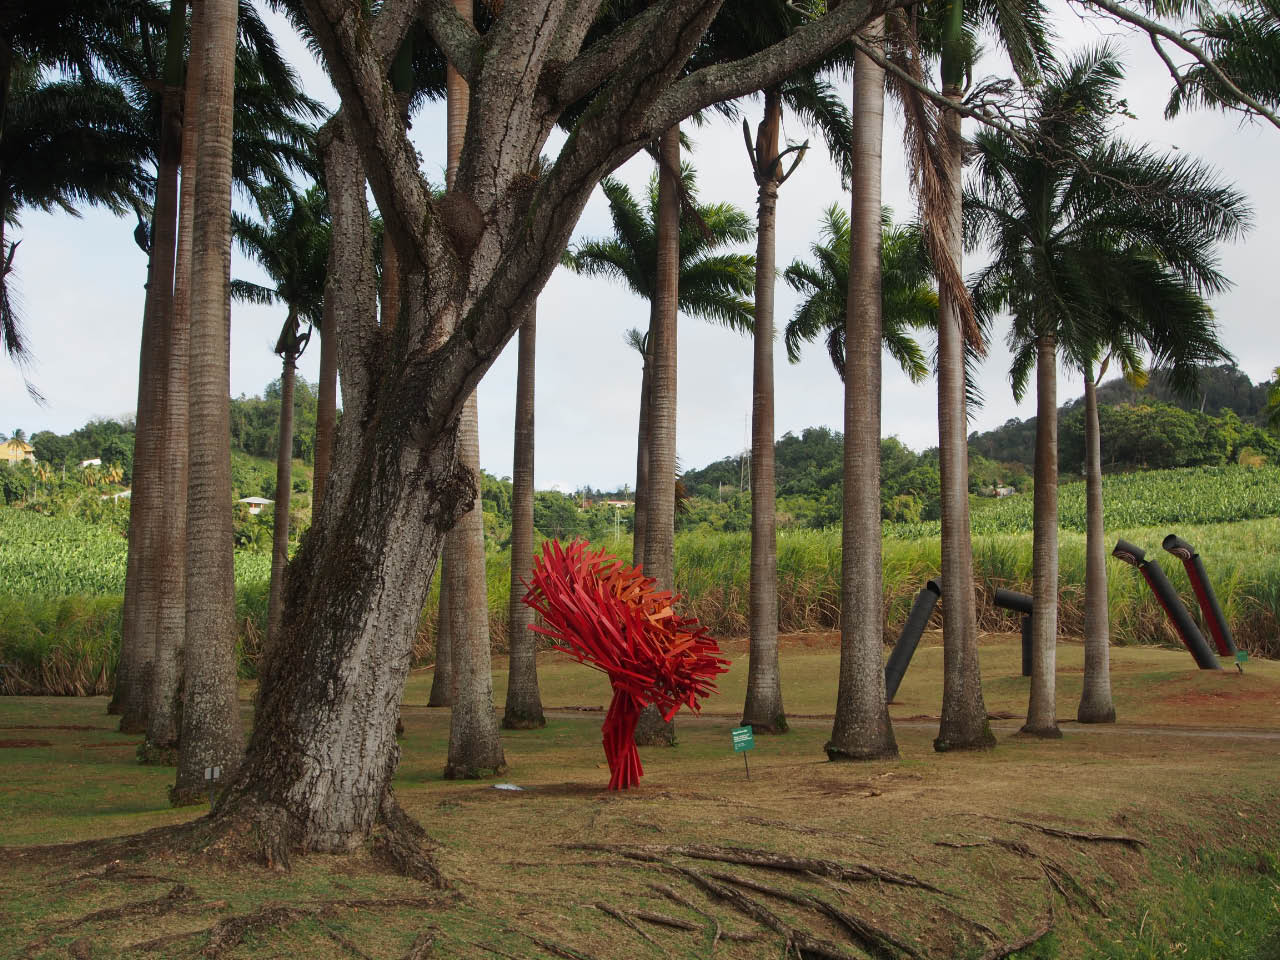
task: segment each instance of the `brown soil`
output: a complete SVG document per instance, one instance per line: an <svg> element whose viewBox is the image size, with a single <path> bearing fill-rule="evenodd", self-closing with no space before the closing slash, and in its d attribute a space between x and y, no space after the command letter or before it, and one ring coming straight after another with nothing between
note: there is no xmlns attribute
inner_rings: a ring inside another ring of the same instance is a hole
<svg viewBox="0 0 1280 960"><path fill-rule="evenodd" d="M0 740L0 749L9 748L21 748L44 747L52 746L51 741L30 739L10 739L8 740Z"/></svg>

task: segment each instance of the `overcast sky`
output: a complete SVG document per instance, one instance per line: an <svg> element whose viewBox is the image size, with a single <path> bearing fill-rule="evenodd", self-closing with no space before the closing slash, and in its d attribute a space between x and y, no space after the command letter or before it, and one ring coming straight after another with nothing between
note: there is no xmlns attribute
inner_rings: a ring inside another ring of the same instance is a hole
<svg viewBox="0 0 1280 960"><path fill-rule="evenodd" d="M5 239L21 239L12 278L35 362L28 374L49 402L41 407L29 400L19 372L0 359L0 431L72 430L91 418L128 416L136 406L137 368L146 260L131 238L135 222L90 209L81 218L25 212ZM607 489L633 484L640 357L623 342L626 329L647 325L648 305L616 284L556 271L538 302L536 485L571 490L584 484ZM1168 122L1161 116L1171 81L1146 40L1060 4L1055 9L1060 51L1073 51L1109 36L1118 38L1129 73L1122 91L1137 119L1125 122L1123 135L1159 148L1186 151L1212 163L1252 199L1256 225L1244 242L1221 248L1222 267L1236 286L1213 301L1226 343L1253 381L1265 380L1280 361L1280 331L1275 323L1276 296L1267 292L1280 243L1280 189L1274 175L1280 131L1216 113L1196 112ZM752 354L747 338L682 316L679 336L678 457L687 469L738 453L748 443ZM777 434L819 424L841 429L842 387L820 342L812 345L800 364L790 365L780 338L776 348ZM850 203L823 151L813 149L781 191L777 208L779 269L808 253L825 206ZM729 201L754 214L755 193L739 126L721 122L689 131L703 201ZM258 394L280 371L272 350L283 316L280 309L235 304L233 308L231 394ZM481 463L498 477L511 474L516 345L514 339L480 385ZM885 361L883 430L918 450L937 443L935 384L913 385ZM1034 414L1033 397L1015 406L1006 380L1009 359L999 330L982 372L987 404L972 420L976 430ZM913 209L900 149L901 124L891 107L885 135L884 200L905 220ZM443 182L444 106L429 105L414 117L412 135L430 180ZM312 95L337 104L326 76L283 20L266 15ZM598 190L577 227L576 238L604 236L610 231L607 206ZM639 156L616 173L638 191L645 187L653 162ZM793 291L779 281L776 308L780 326L798 305ZM299 372L313 382L318 374L318 343L301 359ZM260 273L237 252L233 257L233 276L262 281ZM1080 377L1062 372L1060 401L1080 394ZM810 136L801 125L788 121L784 133L794 142ZM745 105L753 126L759 120L759 102ZM988 73L1003 69L993 56L982 63Z"/></svg>

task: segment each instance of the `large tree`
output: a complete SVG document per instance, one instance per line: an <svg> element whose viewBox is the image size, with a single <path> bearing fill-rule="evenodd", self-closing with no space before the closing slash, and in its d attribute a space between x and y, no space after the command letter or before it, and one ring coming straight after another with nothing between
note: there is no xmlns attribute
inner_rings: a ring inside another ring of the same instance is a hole
<svg viewBox="0 0 1280 960"><path fill-rule="evenodd" d="M1013 379L1015 397L1021 397L1036 369L1037 403L1033 552L1032 683L1025 732L1040 737L1061 737L1056 718L1055 677L1057 618L1057 368L1059 352L1078 369L1091 370L1100 346L1124 336L1124 315L1138 314L1146 322L1177 305L1179 283L1197 294L1222 290L1228 284L1215 263L1214 244L1241 234L1250 216L1243 197L1202 164L1184 155L1162 155L1114 137L1111 127L1122 70L1118 57L1105 46L1052 67L1034 95L1031 116L1015 134L985 129L976 136L977 166L965 214L971 240L989 247L993 259L975 281L975 302L1006 309L1012 315Z"/></svg>
<svg viewBox="0 0 1280 960"><path fill-rule="evenodd" d="M345 409L326 509L295 559L280 647L263 678L262 708L245 760L214 812L232 831L250 820L272 857L294 849L349 850L369 834L379 813L393 826L404 823L388 787L395 768L394 726L418 619L445 532L475 500L477 478L457 464L458 419L466 399L536 300L598 179L698 109L766 87L830 50L879 10L867 2L848 1L755 56L680 75L720 3L713 0L666 0L645 8L602 39L582 47L599 4L570 5L557 0L509 1L483 40L444 0L421 4L389 0L371 17L338 0L307 0L307 10L387 229L397 234L409 296L392 340L361 319L338 326ZM414 15L421 13L440 48L468 82L473 109L452 190L440 201L430 195L387 89L387 65ZM532 175L553 125L567 107L585 99L589 102L548 172ZM336 209L335 178L326 180Z"/></svg>

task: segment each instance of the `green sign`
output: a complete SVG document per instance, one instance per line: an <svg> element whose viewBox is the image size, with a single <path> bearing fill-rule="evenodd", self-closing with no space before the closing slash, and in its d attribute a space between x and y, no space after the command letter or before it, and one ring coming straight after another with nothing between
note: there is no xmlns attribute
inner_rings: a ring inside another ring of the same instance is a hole
<svg viewBox="0 0 1280 960"><path fill-rule="evenodd" d="M733 746L735 752L740 752L752 749L754 745L753 730L751 726L742 726L731 730Z"/></svg>
<svg viewBox="0 0 1280 960"><path fill-rule="evenodd" d="M1243 663L1248 662L1249 658L1248 652L1244 650L1237 650L1235 657L1237 663Z"/></svg>

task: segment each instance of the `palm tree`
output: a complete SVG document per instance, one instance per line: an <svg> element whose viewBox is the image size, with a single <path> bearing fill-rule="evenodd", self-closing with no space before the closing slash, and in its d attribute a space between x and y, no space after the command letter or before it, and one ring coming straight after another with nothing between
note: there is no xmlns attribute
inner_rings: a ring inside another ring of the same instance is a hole
<svg viewBox="0 0 1280 960"><path fill-rule="evenodd" d="M453 696L446 778L471 778L506 769L493 703L483 521L478 493L473 508L461 517L446 540L444 577L448 578L448 609L441 614L448 616L453 670ZM447 189L452 189L467 124L468 94L466 82L450 67L448 75ZM464 404L458 434L458 461L478 479L480 473L477 400L474 390ZM454 0L456 10L470 22L472 16L472 0Z"/></svg>
<svg viewBox="0 0 1280 960"><path fill-rule="evenodd" d="M1199 15L1195 30L1201 47L1219 72L1229 78L1236 88L1273 111L1280 109L1280 11L1273 0L1235 0L1228 6L1218 9L1208 6L1196 8ZM1214 72L1202 63L1194 62L1184 70L1172 91L1166 110L1166 117L1174 117L1185 107L1197 106L1214 107L1225 110L1242 108L1239 96L1223 85Z"/></svg>
<svg viewBox="0 0 1280 960"><path fill-rule="evenodd" d="M322 322L329 239L327 199L321 187L313 186L301 198L276 188L259 194L258 202L263 224L233 213L231 230L242 251L257 261L275 285L273 289L242 280L231 281L233 297L263 304L284 303L288 314L274 350L282 358L281 403L267 639L269 651L279 634L289 542L289 515L292 480L293 435L293 401L296 363L309 342L312 330Z"/></svg>
<svg viewBox="0 0 1280 960"><path fill-rule="evenodd" d="M183 705L177 778L171 797L175 803L192 803L206 794L205 769L218 765L224 778L232 775L244 751L236 693L233 544L231 511L228 338L226 319L230 294L232 132L237 16L236 0L204 0L205 43L198 130L199 148L193 239L190 353L190 412L187 603Z"/></svg>
<svg viewBox="0 0 1280 960"><path fill-rule="evenodd" d="M651 302L650 327L646 340L647 392L641 398L641 418L645 434L638 458L646 463L637 476L636 502L644 535L642 561L645 571L667 589L674 589L675 433L675 315L677 308L740 329L749 328L752 305L746 298L754 291L754 258L748 255L712 253L725 244L748 240L755 233L746 214L729 204L703 205L697 202L695 173L691 165L679 163L679 129L674 129L662 137L659 152L659 172L649 185L648 210L642 210L625 185L608 177L601 181L614 224L614 237L580 243L563 261L577 273L615 277ZM674 728L646 709L637 730L637 742L674 743ZM667 216L677 219L680 229L669 245L664 224ZM668 182L667 171L680 170L680 187Z"/></svg>
<svg viewBox="0 0 1280 960"><path fill-rule="evenodd" d="M730 204L702 204L697 201L696 172L686 163L682 170L682 191L690 202L682 219L679 252L679 311L744 332L752 330L755 259L748 254L715 252L727 245L748 241L754 234L749 216ZM642 208L626 185L612 178L603 179L600 186L609 203L614 232L610 238L582 241L564 255L562 262L576 273L589 276L604 276L620 281L634 293L653 303L657 287L658 183L656 176L649 181L647 207ZM630 331L626 341L644 357L637 452L636 515L636 550L642 550L648 477L651 471L648 436L651 389L651 332Z"/></svg>
<svg viewBox="0 0 1280 960"><path fill-rule="evenodd" d="M1003 132L984 130L977 135L978 164L965 211L968 240L987 244L994 258L975 280L975 302L1007 309L1012 316L1013 384L1016 398L1025 391L1033 365L1038 373L1033 558L1033 655L1031 693L1025 732L1040 737L1061 737L1056 721L1055 664L1057 598L1057 431L1056 368L1059 349L1078 369L1090 369L1101 345L1116 341L1118 317L1137 315L1145 318L1168 309L1180 283L1196 293L1220 291L1228 284L1215 265L1213 243L1240 235L1250 215L1243 198L1203 165L1184 156L1160 155L1112 136L1110 122L1123 67L1114 53L1106 46L1049 69L1044 85L1034 92L1032 113L1016 140Z"/></svg>

